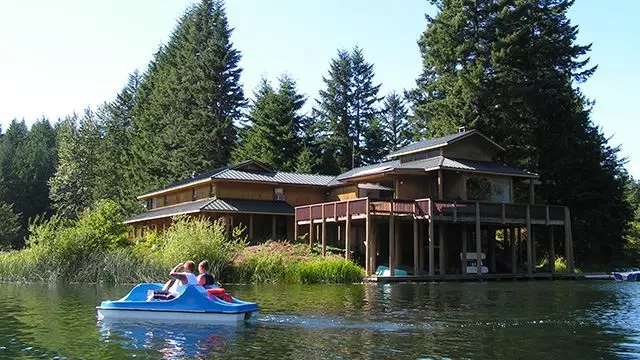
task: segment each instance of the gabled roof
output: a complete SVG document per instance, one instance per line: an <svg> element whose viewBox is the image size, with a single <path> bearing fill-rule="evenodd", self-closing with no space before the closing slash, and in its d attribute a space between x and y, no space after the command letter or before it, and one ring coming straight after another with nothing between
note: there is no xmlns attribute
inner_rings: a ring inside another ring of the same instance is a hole
<svg viewBox="0 0 640 360"><path fill-rule="evenodd" d="M124 224L129 224L144 221L162 218L172 217L185 214L189 214L209 212L234 213L269 214L278 215L294 215L294 209L291 205L283 201L272 201L256 200L234 199L209 198L151 210L129 218L125 220Z"/></svg>
<svg viewBox="0 0 640 360"><path fill-rule="evenodd" d="M337 185L346 180L359 178L364 176L405 171L416 171L451 170L476 173L503 175L533 178L539 177L537 174L527 171L501 165L496 163L483 161L476 161L464 159L459 159L437 156L437 157L402 163L398 160L391 161L380 164L367 166L354 169L338 176L332 184Z"/></svg>
<svg viewBox="0 0 640 360"><path fill-rule="evenodd" d="M254 160L249 160L240 163L218 168L213 170L196 174L189 178L184 179L148 193L138 196L139 199L162 193L168 190L177 189L199 183L217 179L224 180L249 181L297 185L323 186L328 184L335 177L331 176L284 172L274 171L263 164Z"/></svg>
<svg viewBox="0 0 640 360"><path fill-rule="evenodd" d="M504 148L486 136L476 130L469 130L441 137L423 140L404 147L388 155L389 158L393 158L413 153L442 147L472 136L479 136L488 142L493 146L502 151L504 150Z"/></svg>

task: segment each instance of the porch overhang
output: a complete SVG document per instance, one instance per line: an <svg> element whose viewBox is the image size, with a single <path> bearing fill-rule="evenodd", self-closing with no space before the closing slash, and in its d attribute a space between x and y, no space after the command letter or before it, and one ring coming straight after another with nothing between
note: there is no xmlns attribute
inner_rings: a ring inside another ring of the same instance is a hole
<svg viewBox="0 0 640 360"><path fill-rule="evenodd" d="M293 216L295 211L291 205L283 201L275 201L235 199L208 198L186 203L174 205L152 210L143 213L129 218L124 221L124 224L133 224L141 222L164 218L169 218L181 215L206 214L216 213L233 214L280 215L289 216Z"/></svg>

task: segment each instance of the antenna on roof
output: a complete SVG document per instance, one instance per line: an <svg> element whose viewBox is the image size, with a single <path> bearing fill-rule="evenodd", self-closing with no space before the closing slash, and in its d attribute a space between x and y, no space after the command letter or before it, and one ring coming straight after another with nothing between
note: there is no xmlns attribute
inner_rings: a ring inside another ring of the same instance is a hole
<svg viewBox="0 0 640 360"><path fill-rule="evenodd" d="M458 128L458 132L461 133L463 133L467 131L466 126L459 126Z"/></svg>

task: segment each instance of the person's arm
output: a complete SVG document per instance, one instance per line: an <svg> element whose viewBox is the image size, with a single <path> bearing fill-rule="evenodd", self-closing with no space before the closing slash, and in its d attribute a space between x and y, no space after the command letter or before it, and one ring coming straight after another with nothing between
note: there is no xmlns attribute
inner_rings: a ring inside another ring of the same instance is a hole
<svg viewBox="0 0 640 360"><path fill-rule="evenodd" d="M206 282L206 278L202 275L198 275L197 281L198 279L198 284L201 286L205 286Z"/></svg>
<svg viewBox="0 0 640 360"><path fill-rule="evenodd" d="M183 263L180 263L174 267L171 271L169 275L174 278L181 281L183 284L187 284L188 282L187 278L186 277L183 272L179 272L177 271L183 267Z"/></svg>

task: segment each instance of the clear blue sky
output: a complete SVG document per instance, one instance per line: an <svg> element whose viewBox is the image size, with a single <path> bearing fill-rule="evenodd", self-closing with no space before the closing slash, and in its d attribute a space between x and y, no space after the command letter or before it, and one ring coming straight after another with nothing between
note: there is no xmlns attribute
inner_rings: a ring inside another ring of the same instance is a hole
<svg viewBox="0 0 640 360"><path fill-rule="evenodd" d="M69 113L112 100L125 83L129 73L136 69L144 71L158 45L167 40L178 18L192 0L121 0L99 1L73 0L7 0L0 2L0 125L4 129L13 118L24 119L29 123L44 115L53 121ZM280 0L227 0L227 10L230 23L235 29L232 40L243 55L241 65L244 69L241 79L249 96L262 76L273 79L285 72L296 78L300 89L312 100L322 86L321 77L326 74L330 60L340 48L362 47L368 60L374 63L377 81L382 83L382 93L412 87L421 67L416 41L426 25L424 14L435 12L426 0L326 0L318 1ZM580 26L579 43L593 43L592 63L600 65L598 71L582 88L585 94L596 102L592 117L614 144L622 144L622 154L630 159L627 167L634 177L640 178L640 141L635 138L640 129L640 116L636 108L639 97L635 85L640 83L640 76L635 67L640 55L640 33L637 16L640 12L640 1L632 0L605 1L597 0L578 0L570 12L572 22Z"/></svg>

